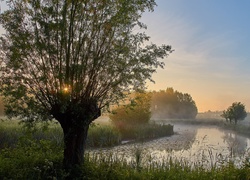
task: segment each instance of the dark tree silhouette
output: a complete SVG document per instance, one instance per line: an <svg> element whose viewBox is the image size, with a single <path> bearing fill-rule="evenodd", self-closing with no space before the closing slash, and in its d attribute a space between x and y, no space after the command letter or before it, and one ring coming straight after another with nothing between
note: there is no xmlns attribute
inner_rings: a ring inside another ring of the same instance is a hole
<svg viewBox="0 0 250 180"><path fill-rule="evenodd" d="M171 51L171 47L166 45L158 46L152 43L144 43L150 39L142 30L147 27L139 21L143 12L147 10L152 11L156 4L154 0L65 0L36 0L32 1L14 0L8 3L9 9L1 14L0 21L6 32L0 39L1 83L1 93L4 97L6 112L9 117L17 116L27 122L44 121L55 118L60 124L64 134L64 165L69 168L82 162L87 134L90 123L101 114L100 110L106 106L117 101L124 96L124 92L143 87L146 79L152 80L151 76L157 67L163 67L164 63L157 59L166 57Z"/></svg>
<svg viewBox="0 0 250 180"><path fill-rule="evenodd" d="M231 123L233 119L235 123L236 125L238 120L243 120L247 117L247 113L245 109L245 105L240 102L234 102L232 105L227 108L227 110L224 110L221 116Z"/></svg>

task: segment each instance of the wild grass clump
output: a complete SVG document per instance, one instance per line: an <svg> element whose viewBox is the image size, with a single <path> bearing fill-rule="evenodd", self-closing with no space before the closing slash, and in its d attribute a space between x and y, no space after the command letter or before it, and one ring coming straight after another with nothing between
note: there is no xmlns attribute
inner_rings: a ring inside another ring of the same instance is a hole
<svg viewBox="0 0 250 180"><path fill-rule="evenodd" d="M120 144L121 140L121 136L118 130L111 126L106 126L108 125L103 126L97 125L92 125L90 128L88 133L87 144L88 147L109 147L114 146Z"/></svg>
<svg viewBox="0 0 250 180"><path fill-rule="evenodd" d="M156 138L173 135L174 134L173 127L172 125L168 124L167 125L163 124L149 123L151 124L146 124L128 125L124 126L120 131L122 140L131 140L129 139L138 140L146 140Z"/></svg>

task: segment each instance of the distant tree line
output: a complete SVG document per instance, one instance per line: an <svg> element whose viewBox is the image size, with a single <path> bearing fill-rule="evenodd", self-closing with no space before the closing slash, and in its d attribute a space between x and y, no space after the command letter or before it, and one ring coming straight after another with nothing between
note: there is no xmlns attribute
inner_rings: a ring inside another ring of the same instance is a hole
<svg viewBox="0 0 250 180"><path fill-rule="evenodd" d="M188 119L195 118L197 114L197 108L195 102L189 94L176 91L172 88L168 88L165 90L161 90L157 92L156 91L150 92L136 92L131 95L131 99L125 104L114 108L112 112L109 116L112 122L121 132L127 129L131 126L135 126L143 124L148 124L151 118L154 119L165 119L169 118L184 119Z"/></svg>
<svg viewBox="0 0 250 180"><path fill-rule="evenodd" d="M152 92L152 97L151 110L152 116L153 118L162 119L172 118L181 119L188 119L195 118L198 112L197 107L194 100L192 98L190 94L186 93L182 93L173 89L174 88L168 88L165 90L161 90L157 92L156 91Z"/></svg>

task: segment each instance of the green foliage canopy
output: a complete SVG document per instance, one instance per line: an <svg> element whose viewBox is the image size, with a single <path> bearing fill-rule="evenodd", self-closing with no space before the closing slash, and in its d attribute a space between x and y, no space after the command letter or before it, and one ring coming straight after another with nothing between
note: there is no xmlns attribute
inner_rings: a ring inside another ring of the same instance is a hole
<svg viewBox="0 0 250 180"><path fill-rule="evenodd" d="M139 21L143 12L147 10L152 11L156 3L152 0L138 0L134 1L120 0L73 0L50 0L46 1L40 0L29 1L17 0L8 2L10 9L1 14L0 21L6 32L1 38L0 45L1 52L0 55L2 76L0 81L1 85L1 93L5 98L7 114L13 116L17 116L32 119L46 119L51 116L51 110L54 104L61 104L62 111L66 110L68 106L74 105L75 109L81 101L89 102L92 101L97 102L100 108L117 101L123 94L123 92L135 88L142 87L146 79L151 79L151 75L157 67L163 67L164 63L156 59L163 58L171 52L171 47L166 45L158 46L152 43L146 43L150 38L142 31L135 33L134 29L137 28L143 29L147 26Z"/></svg>

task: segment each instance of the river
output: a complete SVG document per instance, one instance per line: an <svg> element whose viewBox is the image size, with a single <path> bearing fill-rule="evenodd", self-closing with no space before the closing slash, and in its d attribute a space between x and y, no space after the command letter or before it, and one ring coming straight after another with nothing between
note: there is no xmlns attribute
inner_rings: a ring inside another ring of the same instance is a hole
<svg viewBox="0 0 250 180"><path fill-rule="evenodd" d="M129 143L109 148L104 148L96 150L91 150L91 153L95 154L105 154L114 158L124 159L129 162L141 163L143 165L148 165L152 164L161 165L164 163L169 163L170 160L185 164L191 166L202 166L207 168L218 167L229 161L234 162L235 164L240 166L249 155L250 139L246 137L237 134L231 131L220 129L215 126L182 125L175 123L174 128L175 134L169 137L160 138L155 140L137 143Z"/></svg>

